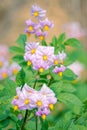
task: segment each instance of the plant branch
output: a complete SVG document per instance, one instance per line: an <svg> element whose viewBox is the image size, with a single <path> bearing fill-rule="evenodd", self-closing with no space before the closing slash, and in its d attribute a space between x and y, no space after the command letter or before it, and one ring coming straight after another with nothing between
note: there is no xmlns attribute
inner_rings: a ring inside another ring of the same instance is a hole
<svg viewBox="0 0 87 130"><path fill-rule="evenodd" d="M25 130L24 129L26 122L28 115L28 110L26 110L24 120L22 125L21 130Z"/></svg>

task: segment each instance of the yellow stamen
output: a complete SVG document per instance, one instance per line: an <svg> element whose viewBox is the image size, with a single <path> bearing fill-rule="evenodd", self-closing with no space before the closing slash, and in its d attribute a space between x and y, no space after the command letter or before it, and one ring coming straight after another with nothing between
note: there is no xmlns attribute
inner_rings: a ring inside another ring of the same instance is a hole
<svg viewBox="0 0 87 130"><path fill-rule="evenodd" d="M16 68L14 68L13 73L15 76L18 72L18 69Z"/></svg>
<svg viewBox="0 0 87 130"><path fill-rule="evenodd" d="M54 64L57 65L58 65L58 60L54 60Z"/></svg>
<svg viewBox="0 0 87 130"><path fill-rule="evenodd" d="M35 18L36 17L40 14L36 11L34 13Z"/></svg>
<svg viewBox="0 0 87 130"><path fill-rule="evenodd" d="M33 63L30 61L28 61L27 64L29 66Z"/></svg>
<svg viewBox="0 0 87 130"><path fill-rule="evenodd" d="M26 105L30 103L30 100L28 99L26 99L25 102Z"/></svg>
<svg viewBox="0 0 87 130"><path fill-rule="evenodd" d="M48 59L47 55L44 55L43 58L43 60L48 60Z"/></svg>
<svg viewBox="0 0 87 130"><path fill-rule="evenodd" d="M16 104L14 107L14 111L18 110L18 106Z"/></svg>
<svg viewBox="0 0 87 130"><path fill-rule="evenodd" d="M41 107L42 106L42 102L41 101L37 101L37 103L36 103L38 107Z"/></svg>
<svg viewBox="0 0 87 130"><path fill-rule="evenodd" d="M27 34L29 38L31 34L28 32Z"/></svg>
<svg viewBox="0 0 87 130"><path fill-rule="evenodd" d="M32 31L34 27L33 26L29 26L28 30L29 28L29 31Z"/></svg>
<svg viewBox="0 0 87 130"><path fill-rule="evenodd" d="M61 76L62 76L62 72L58 72L58 75Z"/></svg>
<svg viewBox="0 0 87 130"><path fill-rule="evenodd" d="M7 76L8 76L6 72L3 72L2 74L2 78L7 78Z"/></svg>
<svg viewBox="0 0 87 130"><path fill-rule="evenodd" d="M48 25L45 25L44 28L45 31L48 31L49 27Z"/></svg>
<svg viewBox="0 0 87 130"><path fill-rule="evenodd" d="M32 49L31 52L33 54L37 51L34 49Z"/></svg>
<svg viewBox="0 0 87 130"><path fill-rule="evenodd" d="M0 62L0 66L1 68L3 64L1 60Z"/></svg>
<svg viewBox="0 0 87 130"><path fill-rule="evenodd" d="M44 40L44 36L42 35L39 36L39 37L41 41Z"/></svg>
<svg viewBox="0 0 87 130"><path fill-rule="evenodd" d="M54 108L53 104L49 104L49 107L52 111Z"/></svg>
<svg viewBox="0 0 87 130"><path fill-rule="evenodd" d="M39 70L40 73L44 72L44 68L42 67L40 67Z"/></svg>
<svg viewBox="0 0 87 130"><path fill-rule="evenodd" d="M13 97L16 99L18 99L20 97L17 95Z"/></svg>
<svg viewBox="0 0 87 130"><path fill-rule="evenodd" d="M43 115L41 116L44 121L46 119L46 115L45 114L41 114Z"/></svg>

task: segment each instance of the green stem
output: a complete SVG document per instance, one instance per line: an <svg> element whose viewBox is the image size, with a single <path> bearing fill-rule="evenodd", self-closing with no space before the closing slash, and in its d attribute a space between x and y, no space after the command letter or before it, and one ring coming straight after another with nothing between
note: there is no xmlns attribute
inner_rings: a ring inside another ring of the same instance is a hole
<svg viewBox="0 0 87 130"><path fill-rule="evenodd" d="M36 82L37 84L37 79L36 79L33 87L35 90Z"/></svg>
<svg viewBox="0 0 87 130"><path fill-rule="evenodd" d="M36 115L36 130L38 130L38 117Z"/></svg>
<svg viewBox="0 0 87 130"><path fill-rule="evenodd" d="M24 130L25 125L27 120L28 114L28 110L26 110L24 120L22 125L21 130Z"/></svg>

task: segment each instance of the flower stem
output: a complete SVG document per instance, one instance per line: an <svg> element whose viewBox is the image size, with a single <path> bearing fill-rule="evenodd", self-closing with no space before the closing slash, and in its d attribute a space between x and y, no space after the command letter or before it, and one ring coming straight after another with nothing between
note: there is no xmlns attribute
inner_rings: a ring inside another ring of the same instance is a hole
<svg viewBox="0 0 87 130"><path fill-rule="evenodd" d="M38 117L36 115L36 130L38 130Z"/></svg>
<svg viewBox="0 0 87 130"><path fill-rule="evenodd" d="M24 120L22 125L21 130L25 130L24 129L26 122L28 115L28 110L26 110Z"/></svg>
<svg viewBox="0 0 87 130"><path fill-rule="evenodd" d="M37 81L36 79L33 87L35 90L35 88Z"/></svg>

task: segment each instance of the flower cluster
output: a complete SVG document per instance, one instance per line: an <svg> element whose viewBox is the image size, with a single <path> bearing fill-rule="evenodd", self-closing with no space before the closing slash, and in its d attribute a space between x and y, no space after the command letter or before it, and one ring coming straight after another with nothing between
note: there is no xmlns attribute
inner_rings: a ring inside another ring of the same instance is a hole
<svg viewBox="0 0 87 130"><path fill-rule="evenodd" d="M48 18L42 19L44 18L46 14L46 10L44 10L38 6L36 5L32 5L31 14L33 16L39 20L36 22L34 22L30 19L26 21L26 24L27 26L25 30L25 33L27 33L29 37L32 33L33 34L36 35L34 36L40 39L41 41L45 39L45 38L48 34L48 31L51 27L52 29L54 25L52 21L51 22Z"/></svg>
<svg viewBox="0 0 87 130"><path fill-rule="evenodd" d="M10 64L7 56L8 56L8 48L5 46L1 46L0 48L2 48L1 52L0 53L0 80L2 80L8 77L11 77L13 80L15 77L15 76L21 68L17 63L14 63ZM5 51L4 52L4 50L5 50Z"/></svg>
<svg viewBox="0 0 87 130"><path fill-rule="evenodd" d="M14 106L14 110L31 110L35 109L36 110L36 114L37 116L41 116L44 120L46 117L50 112L50 110L53 110L54 105L57 101L57 98L56 98L54 93L50 88L45 85L47 84L43 84L42 88L38 91L37 91L34 89L30 87L26 84L25 84L21 90L21 87L17 87L16 90L16 94L17 94L14 98L12 102L12 103Z"/></svg>
<svg viewBox="0 0 87 130"><path fill-rule="evenodd" d="M55 67L53 71L55 73L57 73L61 76L63 71L64 71L66 67L64 66L63 65L64 59L66 58L66 54L64 52L60 53L59 51L57 55L54 54L54 47L46 46L41 46L39 43L35 42L27 42L25 47L25 51L24 58L27 62L27 65L30 66L31 64L34 70L37 70L42 73L42 71L43 73L45 69L46 70L53 66ZM56 66L60 65L59 66L59 67ZM61 74L58 73L60 73L61 71Z"/></svg>

